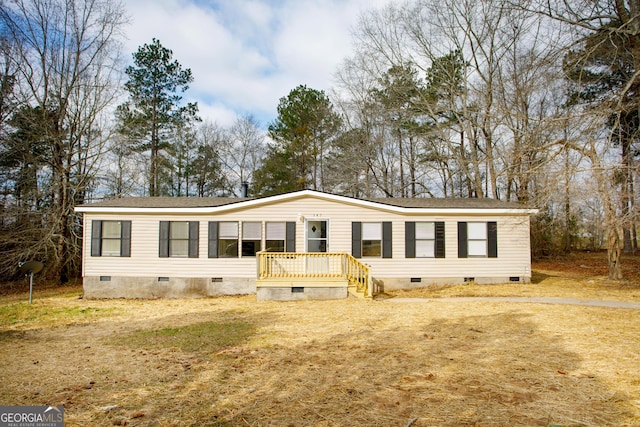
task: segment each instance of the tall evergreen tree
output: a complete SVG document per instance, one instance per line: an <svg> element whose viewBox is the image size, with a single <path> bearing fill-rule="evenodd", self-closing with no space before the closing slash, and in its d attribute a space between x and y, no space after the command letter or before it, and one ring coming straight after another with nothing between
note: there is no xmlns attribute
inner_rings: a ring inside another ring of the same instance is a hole
<svg viewBox="0 0 640 427"><path fill-rule="evenodd" d="M160 41L154 38L151 44L142 45L133 56L135 66L129 66L125 71L129 78L125 85L131 99L118 107L117 115L120 122L121 131L135 141L133 148L140 152L150 152L149 196L160 196L162 187L160 181L164 164L171 164L166 157L167 152L171 147L177 129L199 120L197 103L188 103L183 106L181 93L186 91L193 80L191 69L183 69L178 60L172 60L173 52L161 45Z"/></svg>
<svg viewBox="0 0 640 427"><path fill-rule="evenodd" d="M269 127L269 135L274 142L268 148L267 157L263 166L256 173L256 188L259 193L272 194L307 188L324 190L325 159L330 150L332 142L339 133L342 121L339 115L335 112L332 104L324 92L301 85L291 91L287 97L281 98L278 107L278 117Z"/></svg>

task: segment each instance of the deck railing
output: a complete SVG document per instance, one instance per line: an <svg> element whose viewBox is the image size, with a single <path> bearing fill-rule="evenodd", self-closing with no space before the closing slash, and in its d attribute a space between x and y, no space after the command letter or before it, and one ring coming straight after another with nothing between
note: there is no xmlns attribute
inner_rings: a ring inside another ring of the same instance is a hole
<svg viewBox="0 0 640 427"><path fill-rule="evenodd" d="M344 278L360 292L369 297L372 297L372 279L369 267L359 261L351 255L344 253L308 253L286 252L270 252L263 251L258 252L257 275L259 279L282 278Z"/></svg>

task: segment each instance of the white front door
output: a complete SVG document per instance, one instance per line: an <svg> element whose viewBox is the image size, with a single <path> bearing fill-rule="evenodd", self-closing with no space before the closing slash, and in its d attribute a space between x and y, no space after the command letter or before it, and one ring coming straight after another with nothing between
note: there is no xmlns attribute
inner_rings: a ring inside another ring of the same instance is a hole
<svg viewBox="0 0 640 427"><path fill-rule="evenodd" d="M306 220L306 252L327 252L328 248L328 220Z"/></svg>

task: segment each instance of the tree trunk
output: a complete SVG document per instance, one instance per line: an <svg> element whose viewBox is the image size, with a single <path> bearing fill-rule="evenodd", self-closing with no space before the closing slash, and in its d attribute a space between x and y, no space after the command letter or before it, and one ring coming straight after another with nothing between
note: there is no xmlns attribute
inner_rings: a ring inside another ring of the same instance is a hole
<svg viewBox="0 0 640 427"><path fill-rule="evenodd" d="M622 280L623 276L621 262L621 250L624 242L621 242L619 230L615 226L610 226L607 231L607 238L608 248L607 252L608 256L609 272L609 279L614 280Z"/></svg>
<svg viewBox="0 0 640 427"><path fill-rule="evenodd" d="M625 114L621 114L620 123L620 143L622 150L622 167L624 175L624 180L622 184L621 206L623 221L623 251L626 255L633 251L631 239L631 201L632 178L631 167L630 142L627 136L627 122Z"/></svg>

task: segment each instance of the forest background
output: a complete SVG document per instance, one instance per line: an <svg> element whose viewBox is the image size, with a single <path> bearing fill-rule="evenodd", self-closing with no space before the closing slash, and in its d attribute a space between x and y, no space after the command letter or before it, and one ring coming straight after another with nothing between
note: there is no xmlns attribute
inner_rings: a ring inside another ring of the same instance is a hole
<svg viewBox="0 0 640 427"><path fill-rule="evenodd" d="M242 196L242 183L249 183L249 197L274 194L306 188L361 198L394 197L484 197L517 202L540 209L532 219L532 257L558 256L576 249L608 250L609 278L623 280L619 255L637 251L638 128L640 121L640 0L557 0L553 1L467 0L412 0L365 12L353 32L355 50L335 72L335 86L327 92L299 84L279 100L276 119L265 126L250 116L240 116L231 127L199 119L197 104L182 101L194 77L159 40L153 39L133 53L133 66L120 47L128 17L122 4L114 0L0 0L0 273L4 280L19 280L20 263L33 259L45 261L45 280L64 282L80 275L81 218L73 212L76 205L109 198L132 196Z"/></svg>

